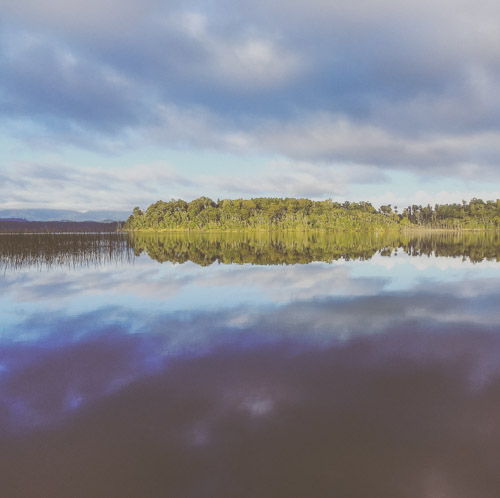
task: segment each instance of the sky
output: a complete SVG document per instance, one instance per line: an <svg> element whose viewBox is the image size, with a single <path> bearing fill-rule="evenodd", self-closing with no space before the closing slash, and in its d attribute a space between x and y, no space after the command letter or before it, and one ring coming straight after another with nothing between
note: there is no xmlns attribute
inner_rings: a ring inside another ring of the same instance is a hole
<svg viewBox="0 0 500 498"><path fill-rule="evenodd" d="M216 199L266 196L361 201L399 206L500 198L500 3L492 0L371 0L308 0L238 0L173 1L147 0L88 0L84 3L59 0L0 0L0 209L21 208L102 209L129 210L172 198L191 200L202 195Z"/></svg>

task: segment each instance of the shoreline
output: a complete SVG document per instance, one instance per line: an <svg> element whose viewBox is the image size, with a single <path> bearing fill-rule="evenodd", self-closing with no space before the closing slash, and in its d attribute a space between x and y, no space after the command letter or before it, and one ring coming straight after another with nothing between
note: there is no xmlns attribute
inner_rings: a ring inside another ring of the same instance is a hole
<svg viewBox="0 0 500 498"><path fill-rule="evenodd" d="M344 230L319 228L299 229L219 229L131 229L121 229L116 232L121 233L191 233L201 234L210 233L376 233L410 233L414 232L421 233L427 232L438 233L449 233L476 232L481 233L483 232L500 233L500 228L496 229L488 228L439 228L419 227L405 228L391 229L364 229Z"/></svg>

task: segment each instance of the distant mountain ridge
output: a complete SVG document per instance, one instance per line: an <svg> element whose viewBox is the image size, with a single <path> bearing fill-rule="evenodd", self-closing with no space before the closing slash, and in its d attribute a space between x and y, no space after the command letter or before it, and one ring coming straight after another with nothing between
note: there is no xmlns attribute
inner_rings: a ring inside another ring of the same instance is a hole
<svg viewBox="0 0 500 498"><path fill-rule="evenodd" d="M100 222L121 221L125 221L131 213L127 211L120 211L96 210L83 213L79 211L73 210L43 209L0 209L0 219L35 221L72 221L76 222L93 221Z"/></svg>

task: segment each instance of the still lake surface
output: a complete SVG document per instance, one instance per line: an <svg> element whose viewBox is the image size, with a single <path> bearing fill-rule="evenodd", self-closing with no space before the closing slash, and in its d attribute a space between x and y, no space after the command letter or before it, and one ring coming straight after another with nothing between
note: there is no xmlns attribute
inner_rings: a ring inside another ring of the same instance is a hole
<svg viewBox="0 0 500 498"><path fill-rule="evenodd" d="M270 498L286 497L457 498L500 496L500 234L447 234L432 235L219 234L203 235L0 235L0 494L7 497Z"/></svg>

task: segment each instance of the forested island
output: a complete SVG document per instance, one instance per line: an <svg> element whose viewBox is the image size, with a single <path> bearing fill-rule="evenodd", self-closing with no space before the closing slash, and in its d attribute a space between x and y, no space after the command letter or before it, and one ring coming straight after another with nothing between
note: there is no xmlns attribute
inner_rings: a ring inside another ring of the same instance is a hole
<svg viewBox="0 0 500 498"><path fill-rule="evenodd" d="M340 231L439 229L444 230L500 230L500 199L484 201L475 198L468 202L430 206L412 205L399 211L397 206L383 205L377 210L370 202L348 202L340 203L330 200L316 201L300 198L279 198L227 199L215 201L207 197L201 197L190 202L179 199L166 202L160 200L148 207L145 212L136 206L122 229L129 231L270 231L278 230L291 231L321 230Z"/></svg>

